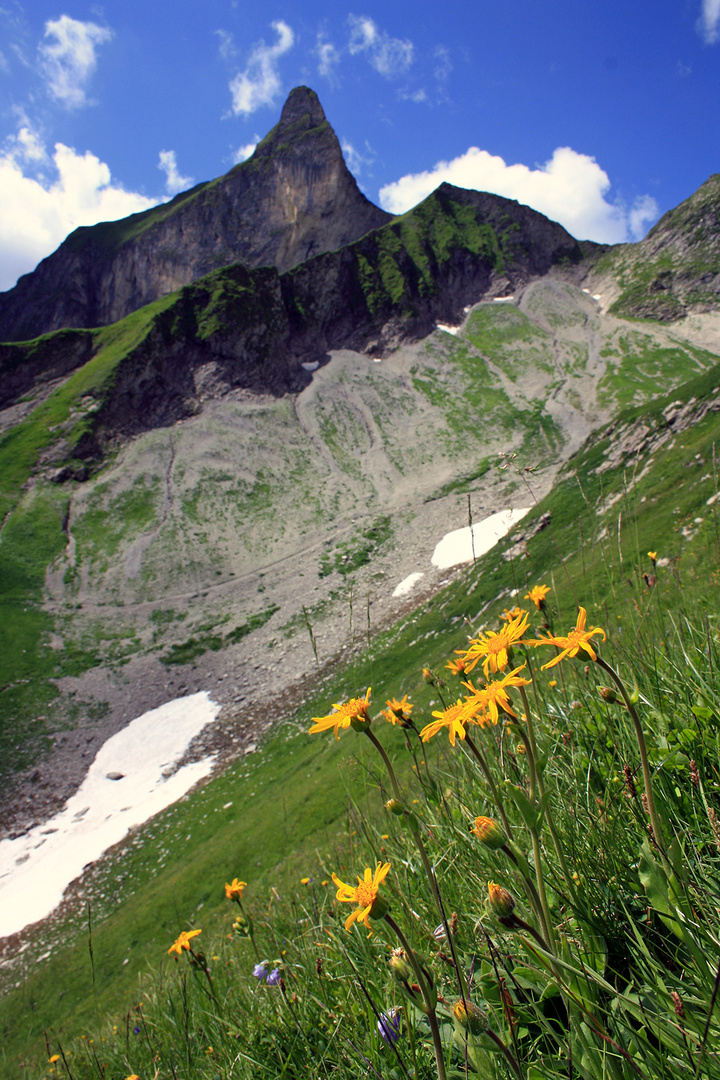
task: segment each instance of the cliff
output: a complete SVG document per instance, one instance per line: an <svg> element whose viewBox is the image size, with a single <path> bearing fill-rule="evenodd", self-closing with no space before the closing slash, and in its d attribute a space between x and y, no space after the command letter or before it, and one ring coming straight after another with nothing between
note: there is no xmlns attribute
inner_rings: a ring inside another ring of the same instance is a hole
<svg viewBox="0 0 720 1080"><path fill-rule="evenodd" d="M301 86L290 93L277 125L257 147L252 157L220 178L178 195L173 201L123 220L75 230L53 254L41 262L33 273L23 276L12 290L0 295L0 341L26 340L63 327L94 327L109 324L220 267L240 262L250 267L273 266L282 272L322 252L339 248L392 219L363 196L344 162L340 145L314 92Z"/></svg>

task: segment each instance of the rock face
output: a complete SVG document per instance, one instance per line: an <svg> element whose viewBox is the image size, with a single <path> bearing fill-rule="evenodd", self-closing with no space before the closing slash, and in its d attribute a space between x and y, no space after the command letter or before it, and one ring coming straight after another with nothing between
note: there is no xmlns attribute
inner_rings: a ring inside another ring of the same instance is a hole
<svg viewBox="0 0 720 1080"><path fill-rule="evenodd" d="M280 275L275 267L247 268L240 263L217 270L179 291L149 322L147 332L119 357L111 382L89 391L97 406L73 452L76 459L101 460L108 446L148 429L169 425L198 412L204 402L238 388L278 395L298 391L310 380L302 363L324 363L330 350L348 348L382 355L402 342L423 338L440 322L461 322L464 307L486 297L515 291L532 278L582 262L581 246L559 225L519 203L494 195L460 189L445 184L410 212L339 250L328 252ZM19 385L22 369L27 368L26 383L35 371L27 354L33 346L23 343L0 349L0 375L6 365ZM81 332L64 330L60 337Z"/></svg>
<svg viewBox="0 0 720 1080"><path fill-rule="evenodd" d="M621 317L647 318L662 321L677 320L690 313L717 309L720 302L720 174L714 174L689 198L662 217L640 243L615 246L597 262L592 281L592 289L605 290L608 277L613 282L616 298L609 311Z"/></svg>
<svg viewBox="0 0 720 1080"><path fill-rule="evenodd" d="M291 91L278 124L258 146L251 158L220 178L183 193L169 203L119 221L75 230L53 255L42 261L34 272L21 278L15 288L0 296L0 341L26 340L63 327L95 327L117 321L133 311L221 267L240 262L250 267L275 266L281 273L317 254L337 249L392 219L361 194L343 159L340 146L314 91L301 87Z"/></svg>

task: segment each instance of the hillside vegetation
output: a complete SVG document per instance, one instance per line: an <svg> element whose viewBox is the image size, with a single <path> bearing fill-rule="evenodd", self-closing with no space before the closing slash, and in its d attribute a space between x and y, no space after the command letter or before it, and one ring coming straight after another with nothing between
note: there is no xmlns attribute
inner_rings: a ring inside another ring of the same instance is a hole
<svg viewBox="0 0 720 1080"><path fill-rule="evenodd" d="M575 454L551 492L512 535L428 604L376 639L369 652L355 644L350 664L324 685L264 743L261 755L237 765L136 833L131 842L86 875L75 903L6 971L19 985L3 1002L5 1059L11 1069L54 1018L50 1057L62 1047L74 1075L130 1074L144 1076L155 1053L170 1075L181 1066L197 1076L231 1075L227 1070L308 1060L308 1024L323 1042L316 1075L357 1066L351 1043L383 1068L383 1045L342 946L349 952L377 1008L387 1011L396 1000L379 962L388 945L381 927L366 947L363 932L349 938L331 911L330 870L348 882L376 857L392 863L393 910L399 920L407 901L420 915L418 947L427 955L444 998L455 1001L459 992L432 936L431 896L397 874L411 856L404 848L406 834L381 807L383 780L347 731L340 740L306 735L311 719L370 686L379 710L387 697L409 695L419 728L439 706L438 687L422 680L422 667L438 672L481 626L497 627L499 614L538 582L550 586L547 617L558 634L574 622L577 601L609 635L600 652L638 685L659 799L670 811L670 829L692 792L689 759L697 763L709 812L717 806L720 779L712 763L718 705L715 687L718 577L717 463L720 370L716 367L651 406L626 410ZM595 678L579 665L552 688L543 676L544 714L538 735L549 756L544 768L559 833L582 846L571 856L582 878L580 898L602 913L607 880L616 875L615 898L588 938L586 908L573 907L585 966L618 991L618 949L631 949L628 965L664 965L664 990L652 996L653 1009L673 1010L673 990L685 1005L691 1058L697 1063L713 978L689 992L672 974L660 889L662 863L649 849L640 878L626 877L643 845L644 825L621 792L624 764L637 769L637 751L618 734L623 712L598 703ZM464 957L488 878L513 886L508 869L474 848L437 867L448 912L460 911L457 947ZM427 746L432 776L451 799L451 816L434 824L440 851L477 815L493 813L486 789L469 772L461 784L441 737ZM266 1021L270 989L257 988L248 939L224 940L232 918L222 887L235 876L249 880L243 906L253 917L260 954L281 967L288 994L300 1001ZM160 977L160 959L182 928L198 928L227 1020L204 1005L203 971L171 967ZM538 1043L549 1013L518 993L537 964L515 961L512 1008L531 1011L515 1033L523 1055ZM653 1048L659 1027L637 1025L639 1004L627 989L622 1007L638 1042L622 1046L649 1075L664 1075ZM346 1038L339 1038L310 1004L321 993L306 984L318 954L324 962ZM546 830L541 854L548 862L551 916L556 923L569 902ZM472 1000L490 1012L495 1031L502 1033L491 966L478 968ZM652 922L663 948L640 952L614 915L624 903L630 928ZM697 831L694 858L713 858L712 821L699 801L689 827ZM416 812L429 825L440 812L433 784L421 784ZM384 722L403 787L410 784L402 735ZM93 1015L136 1003L141 1008L100 1028ZM159 973L131 998L134 974L148 966ZM600 1046L584 1062L588 1076L609 1063ZM86 900L92 904L93 969L88 958ZM330 929L329 952L317 952L317 927ZM424 1040L422 1017L410 1010L403 1019ZM589 816L571 827L580 791ZM349 837L346 823L348 793L356 805ZM525 473L520 457L508 461L508 472ZM274 933L298 940L292 948L275 943ZM71 1040L91 1024L93 1041ZM714 1075L711 1053L698 1075ZM697 936L676 948L704 948ZM673 901L684 920L682 891ZM184 1014L176 994L189 993ZM485 921L492 941L499 928ZM672 1027L661 1026L674 1048ZM451 1038L452 1014L442 1029ZM535 532L548 513L552 524ZM592 857L587 838L598 837ZM481 938L474 953L486 955Z"/></svg>

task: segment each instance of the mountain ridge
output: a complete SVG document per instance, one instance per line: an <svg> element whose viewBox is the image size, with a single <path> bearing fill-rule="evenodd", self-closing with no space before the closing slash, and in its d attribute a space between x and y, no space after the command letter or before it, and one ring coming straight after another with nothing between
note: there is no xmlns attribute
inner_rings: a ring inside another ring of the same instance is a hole
<svg viewBox="0 0 720 1080"><path fill-rule="evenodd" d="M197 185L169 202L119 221L76 229L35 271L22 277L14 288L0 295L0 340L25 340L61 328L106 325L220 267L241 262L251 267L274 264L281 272L321 251L338 248L392 218L365 198L344 161L340 145L313 90L301 86L290 93L278 122L248 159L217 179Z"/></svg>

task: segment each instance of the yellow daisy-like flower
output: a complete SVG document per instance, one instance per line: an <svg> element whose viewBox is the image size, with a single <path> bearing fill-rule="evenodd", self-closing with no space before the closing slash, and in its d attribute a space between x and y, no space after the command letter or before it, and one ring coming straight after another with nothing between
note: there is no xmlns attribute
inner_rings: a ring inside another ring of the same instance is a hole
<svg viewBox="0 0 720 1080"><path fill-rule="evenodd" d="M469 682L464 684L471 692L473 696L469 701L475 701L478 707L493 724L498 724L500 710L501 711L517 720L517 715L512 709L507 691L509 687L515 687L529 685L532 681L521 677L517 674L527 666L523 664L502 678L488 682L484 687L477 689Z"/></svg>
<svg viewBox="0 0 720 1080"><path fill-rule="evenodd" d="M529 616L527 612L522 612L498 632L488 631L471 640L469 649L464 653L465 671L470 673L482 657L483 659L483 671L487 680L490 672L494 673L505 669L509 662L512 645L522 638L527 629Z"/></svg>
<svg viewBox="0 0 720 1080"><path fill-rule="evenodd" d="M183 950L191 951L190 940L198 935L203 931L199 930L183 931L169 949L168 954L175 952L180 956Z"/></svg>
<svg viewBox="0 0 720 1080"><path fill-rule="evenodd" d="M247 883L234 877L231 884L225 883L225 894L227 899L232 900L241 900Z"/></svg>
<svg viewBox="0 0 720 1080"><path fill-rule="evenodd" d="M414 706L408 700L406 695L399 701L394 698L386 701L387 708L381 712L391 724L403 727L407 727L411 719L411 714Z"/></svg>
<svg viewBox="0 0 720 1080"><path fill-rule="evenodd" d="M655 562L656 564L657 558L657 552L655 551L648 551L647 554L654 566Z"/></svg>
<svg viewBox="0 0 720 1080"><path fill-rule="evenodd" d="M384 880L390 868L390 863L378 864L374 873L369 868L365 869L363 878L358 877L358 885L354 887L343 883L333 872L332 879L338 890L336 896L337 900L344 903L352 903L356 904L356 910L350 914L345 923L345 929L349 931L355 921L362 921L369 931L371 928L369 922L369 917L380 918L388 911L387 904L379 898L379 886Z"/></svg>
<svg viewBox="0 0 720 1080"><path fill-rule="evenodd" d="M60 1055L58 1054L52 1054L54 1055L50 1056L48 1060L49 1064L53 1064L60 1060Z"/></svg>
<svg viewBox="0 0 720 1080"><path fill-rule="evenodd" d="M524 598L530 600L536 607L539 611L544 606L545 598L550 593L550 586L542 585L532 587Z"/></svg>
<svg viewBox="0 0 720 1080"><path fill-rule="evenodd" d="M549 636L536 640L529 640L526 644L536 647L551 644L559 648L561 652L550 661L542 666L542 670L553 667L567 657L575 658L581 649L589 656L592 661L597 661L597 654L590 640L594 635L601 635L604 642L606 638L605 630L596 626L586 631L586 622L587 614L585 608L580 607L575 627L570 630L567 636Z"/></svg>
<svg viewBox="0 0 720 1080"><path fill-rule="evenodd" d="M459 699L456 703L441 711L433 711L432 716L438 718L424 727L421 732L421 739L426 742L444 728L447 727L450 741L454 747L456 737L465 740L465 723L474 721L472 717L472 711L468 709L467 702Z"/></svg>
<svg viewBox="0 0 720 1080"><path fill-rule="evenodd" d="M523 609L516 605L513 609L504 609L500 617L503 620L507 622L511 622L519 616L525 613Z"/></svg>
<svg viewBox="0 0 720 1080"><path fill-rule="evenodd" d="M309 730L309 734L334 729L335 737L339 739L339 728L358 727L369 725L370 721L368 711L371 689L369 686L364 698L352 698L346 703L332 705L335 712L323 717L313 717L314 725Z"/></svg>
<svg viewBox="0 0 720 1080"><path fill-rule="evenodd" d="M453 675L460 675L464 673L466 669L466 662L464 656L459 656L458 661L448 661L445 666Z"/></svg>

